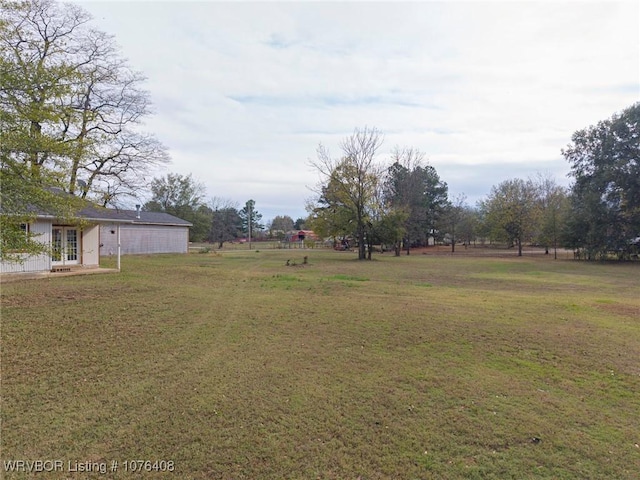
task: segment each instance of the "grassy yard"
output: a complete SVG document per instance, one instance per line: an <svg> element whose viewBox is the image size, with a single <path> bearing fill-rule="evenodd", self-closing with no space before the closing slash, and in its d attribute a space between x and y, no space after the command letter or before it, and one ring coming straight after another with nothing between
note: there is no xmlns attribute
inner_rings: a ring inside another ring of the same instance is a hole
<svg viewBox="0 0 640 480"><path fill-rule="evenodd" d="M219 479L637 479L640 475L640 269L638 264L599 264L540 258L462 258L422 255L396 257L378 254L373 262L356 262L352 253L271 250L123 258L121 274L80 276L2 284L2 430L0 450L2 478ZM46 473L6 472L6 460L62 460L62 471ZM108 473L72 471L87 463L96 467L105 462ZM151 461L134 474L126 460ZM159 472L170 464L174 472Z"/></svg>

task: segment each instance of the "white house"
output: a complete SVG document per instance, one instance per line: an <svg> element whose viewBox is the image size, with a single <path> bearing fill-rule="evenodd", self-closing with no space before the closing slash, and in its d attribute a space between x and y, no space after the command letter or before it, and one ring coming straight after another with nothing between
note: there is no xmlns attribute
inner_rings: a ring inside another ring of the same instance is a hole
<svg viewBox="0 0 640 480"><path fill-rule="evenodd" d="M65 271L80 268L98 268L100 255L119 254L124 253L186 253L188 249L188 234L190 223L167 214L159 213L109 209L90 206L79 211L73 220L62 221L54 216L46 214L37 214L35 220L23 228L36 236L38 241L50 247L47 253L36 255L24 254L21 262L0 262L0 273L27 273ZM120 246L118 250L118 239Z"/></svg>

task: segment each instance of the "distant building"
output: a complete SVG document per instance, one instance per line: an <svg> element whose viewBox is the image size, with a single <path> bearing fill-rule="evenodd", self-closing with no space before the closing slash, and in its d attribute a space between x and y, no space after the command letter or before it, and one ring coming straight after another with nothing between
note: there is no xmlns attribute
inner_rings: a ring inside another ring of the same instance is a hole
<svg viewBox="0 0 640 480"><path fill-rule="evenodd" d="M311 230L293 230L286 232L284 242L302 242L308 240L316 241L320 240L315 233Z"/></svg>

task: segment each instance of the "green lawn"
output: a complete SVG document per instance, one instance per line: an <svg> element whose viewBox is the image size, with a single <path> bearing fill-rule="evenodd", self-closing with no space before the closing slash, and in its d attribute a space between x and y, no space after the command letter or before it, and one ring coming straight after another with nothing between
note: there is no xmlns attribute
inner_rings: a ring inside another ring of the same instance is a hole
<svg viewBox="0 0 640 480"><path fill-rule="evenodd" d="M638 479L640 474L640 271L639 264L600 264L538 258L463 258L423 255L395 257L378 254L373 262L356 262L352 253L311 250L267 251L124 257L120 274L79 276L2 284L2 392L1 478L360 479L526 479ZM6 472L5 460L48 460L63 460L63 471L35 474ZM125 472L125 460L173 461L174 472L143 471ZM68 472L68 463L106 463L108 474Z"/></svg>

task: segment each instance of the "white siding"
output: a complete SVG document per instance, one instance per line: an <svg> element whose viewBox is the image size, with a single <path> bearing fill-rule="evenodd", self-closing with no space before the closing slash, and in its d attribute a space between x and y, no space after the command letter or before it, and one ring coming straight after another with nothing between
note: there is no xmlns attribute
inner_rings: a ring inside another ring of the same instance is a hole
<svg viewBox="0 0 640 480"><path fill-rule="evenodd" d="M181 253L188 253L188 227L155 225L133 225L128 224L120 226L121 248L121 254ZM100 255L104 256L117 254L117 227L112 225L105 225L100 227Z"/></svg>
<svg viewBox="0 0 640 480"><path fill-rule="evenodd" d="M16 262L0 262L0 273L6 273L33 272L51 271L51 256L46 254L30 256L23 255L24 260L22 263ZM51 241L51 232L52 222L38 221L30 224L30 229L31 233L39 235L36 240L49 246Z"/></svg>

